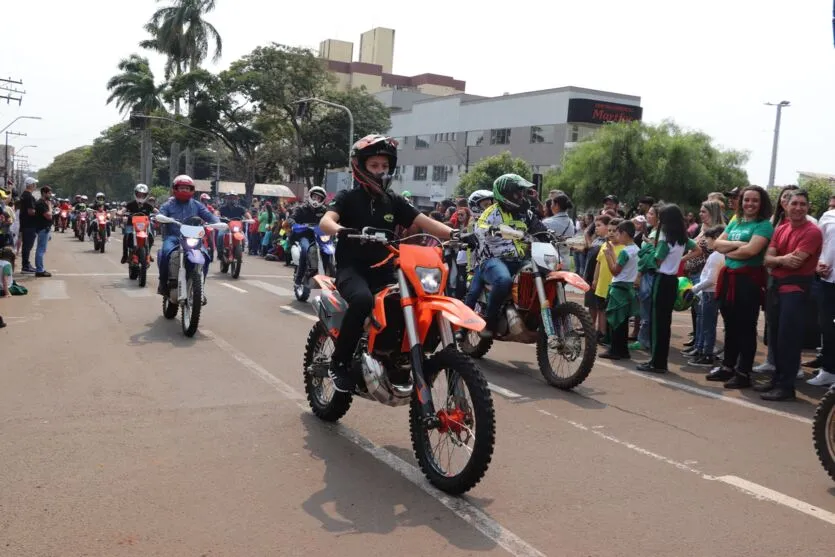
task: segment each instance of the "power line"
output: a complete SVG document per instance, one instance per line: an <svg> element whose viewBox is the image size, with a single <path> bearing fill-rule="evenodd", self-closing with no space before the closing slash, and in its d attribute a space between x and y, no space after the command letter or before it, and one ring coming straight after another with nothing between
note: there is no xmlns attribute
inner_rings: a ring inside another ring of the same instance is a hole
<svg viewBox="0 0 835 557"><path fill-rule="evenodd" d="M10 78L0 78L0 91L6 91L10 93L9 95L0 94L0 100L6 100L8 104L15 101L19 103L19 107L22 103L22 95L26 94L25 90L15 88L14 85L21 85L23 84L22 80L14 80ZM20 96L12 96L15 94Z"/></svg>

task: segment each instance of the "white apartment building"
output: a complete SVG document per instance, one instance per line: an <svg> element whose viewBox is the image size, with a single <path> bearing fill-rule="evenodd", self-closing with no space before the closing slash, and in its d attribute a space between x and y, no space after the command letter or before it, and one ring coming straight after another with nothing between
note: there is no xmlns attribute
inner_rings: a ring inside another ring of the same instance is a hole
<svg viewBox="0 0 835 557"><path fill-rule="evenodd" d="M484 97L464 93L439 97L413 91L385 90L374 95L392 109L390 134L401 142L394 190L400 192L407 190L413 194L417 205L426 207L453 194L460 175L481 159L506 151L529 162L537 174L559 166L566 151L607 122L641 120L640 97L568 86L560 88L493 97Z"/></svg>

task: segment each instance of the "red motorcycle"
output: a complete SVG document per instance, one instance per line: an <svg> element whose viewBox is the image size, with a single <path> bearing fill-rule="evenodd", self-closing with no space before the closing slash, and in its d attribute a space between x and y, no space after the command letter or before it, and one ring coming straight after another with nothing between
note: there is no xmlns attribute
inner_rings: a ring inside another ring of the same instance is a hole
<svg viewBox="0 0 835 557"><path fill-rule="evenodd" d="M228 232L223 237L223 246L218 252L221 273L226 273L230 271L232 278L239 278L242 266L243 248L245 240L244 226L254 222L252 219L236 220L230 220L221 216L221 221L228 224Z"/></svg>
<svg viewBox="0 0 835 557"><path fill-rule="evenodd" d="M68 225L69 219L69 211L65 209L61 209L59 215L58 224L57 222L56 230L60 228L60 232L64 233Z"/></svg>
<svg viewBox="0 0 835 557"><path fill-rule="evenodd" d="M107 242L108 228L109 225L107 212L103 211L98 211L95 216L96 219L94 233L93 232L94 251L98 251L101 253L105 253L105 247Z"/></svg>
<svg viewBox="0 0 835 557"><path fill-rule="evenodd" d="M123 241L128 241L128 266L129 278L132 280L138 279L138 283L140 287L145 287L147 276L147 270L150 264L151 255L148 244L148 237L150 225L150 218L143 214L138 214L134 215L129 215L132 219L132 223L133 233L126 235Z"/></svg>
<svg viewBox="0 0 835 557"><path fill-rule="evenodd" d="M85 239L87 228L88 228L87 223L88 216L86 211L80 211L75 222L75 234L78 239L83 242Z"/></svg>

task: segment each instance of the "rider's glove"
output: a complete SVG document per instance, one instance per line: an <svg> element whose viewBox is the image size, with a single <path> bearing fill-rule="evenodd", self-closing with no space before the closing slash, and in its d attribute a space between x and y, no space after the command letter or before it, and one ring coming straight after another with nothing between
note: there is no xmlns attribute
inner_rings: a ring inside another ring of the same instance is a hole
<svg viewBox="0 0 835 557"><path fill-rule="evenodd" d="M461 235L461 231L457 229L451 229L450 234L450 240L455 242L460 241Z"/></svg>

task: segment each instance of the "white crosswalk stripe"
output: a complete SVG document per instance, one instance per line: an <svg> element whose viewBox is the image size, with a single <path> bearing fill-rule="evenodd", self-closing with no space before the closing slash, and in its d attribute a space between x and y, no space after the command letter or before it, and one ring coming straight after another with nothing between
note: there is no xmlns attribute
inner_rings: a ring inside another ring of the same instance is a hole
<svg viewBox="0 0 835 557"><path fill-rule="evenodd" d="M256 287L271 293L277 296L286 297L292 296L293 294L292 290L278 286L267 283L259 280L244 280L245 283Z"/></svg>

